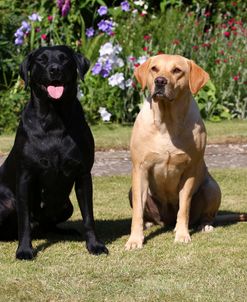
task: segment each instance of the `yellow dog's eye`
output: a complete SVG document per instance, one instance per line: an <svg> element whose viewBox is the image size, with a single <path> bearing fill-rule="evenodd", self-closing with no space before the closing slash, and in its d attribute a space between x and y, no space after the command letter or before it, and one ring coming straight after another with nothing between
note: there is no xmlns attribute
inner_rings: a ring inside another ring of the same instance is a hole
<svg viewBox="0 0 247 302"><path fill-rule="evenodd" d="M158 72L159 71L157 67L156 66L152 66L154 67L151 67L151 70L155 72Z"/></svg>
<svg viewBox="0 0 247 302"><path fill-rule="evenodd" d="M174 68L172 71L173 74L176 74L181 72L181 69L177 68Z"/></svg>

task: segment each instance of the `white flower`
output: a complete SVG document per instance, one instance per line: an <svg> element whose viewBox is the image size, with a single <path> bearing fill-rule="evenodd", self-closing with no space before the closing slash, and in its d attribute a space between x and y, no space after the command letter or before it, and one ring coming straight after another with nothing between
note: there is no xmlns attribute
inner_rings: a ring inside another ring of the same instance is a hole
<svg viewBox="0 0 247 302"><path fill-rule="evenodd" d="M144 7L145 10L149 9L148 8L148 4L145 4Z"/></svg>
<svg viewBox="0 0 247 302"><path fill-rule="evenodd" d="M122 47L118 44L114 46L114 53L117 54L121 52L122 51Z"/></svg>
<svg viewBox="0 0 247 302"><path fill-rule="evenodd" d="M114 48L112 44L113 43L108 42L106 43L100 47L100 51L99 49L100 55L101 57L106 55L110 55L114 52Z"/></svg>
<svg viewBox="0 0 247 302"><path fill-rule="evenodd" d="M112 114L108 112L105 107L100 107L98 111L100 114L103 121L106 122L110 121L111 115Z"/></svg>
<svg viewBox="0 0 247 302"><path fill-rule="evenodd" d="M120 68L124 66L124 61L120 58L116 58L115 62L113 63L117 66L115 67L120 67Z"/></svg>
<svg viewBox="0 0 247 302"><path fill-rule="evenodd" d="M144 1L140 0L136 1L134 1L134 4L140 6L142 6L146 3Z"/></svg>
<svg viewBox="0 0 247 302"><path fill-rule="evenodd" d="M29 20L34 21L39 21L39 23L42 19L42 17L38 14L36 13L31 14L33 15L28 16Z"/></svg>
<svg viewBox="0 0 247 302"><path fill-rule="evenodd" d="M139 10L135 9L131 12L135 15L139 12L137 11Z"/></svg>
<svg viewBox="0 0 247 302"><path fill-rule="evenodd" d="M132 80L131 78L125 81L125 86L128 87L132 86L133 81Z"/></svg>
<svg viewBox="0 0 247 302"><path fill-rule="evenodd" d="M142 56L138 58L137 61L139 64L142 64L147 61L147 57L146 56Z"/></svg>
<svg viewBox="0 0 247 302"><path fill-rule="evenodd" d="M142 12L142 15L146 15L147 13L146 9L145 11L144 9Z"/></svg>
<svg viewBox="0 0 247 302"><path fill-rule="evenodd" d="M78 87L77 92L77 98L80 100L84 95L81 89Z"/></svg>
<svg viewBox="0 0 247 302"><path fill-rule="evenodd" d="M109 85L115 87L113 86L118 86L119 88L123 90L125 87L124 82L124 78L123 73L115 73L115 74L111 76L108 80Z"/></svg>

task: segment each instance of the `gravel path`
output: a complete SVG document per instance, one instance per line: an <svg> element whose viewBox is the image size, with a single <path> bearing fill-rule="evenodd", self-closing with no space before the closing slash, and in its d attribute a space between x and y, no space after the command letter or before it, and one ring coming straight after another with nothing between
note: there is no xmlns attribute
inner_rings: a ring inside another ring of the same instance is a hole
<svg viewBox="0 0 247 302"><path fill-rule="evenodd" d="M205 160L207 165L209 169L214 168L247 168L247 144L213 144L207 146L205 154ZM130 174L131 167L130 156L129 151L112 151L102 152L100 151L95 153L95 161L92 173L96 176L117 175L126 175ZM5 157L1 156L0 159L0 164L4 161Z"/></svg>
<svg viewBox="0 0 247 302"><path fill-rule="evenodd" d="M247 168L247 144L213 144L207 146L205 154L205 160L207 165L209 169L214 168L239 168L243 167ZM95 161L93 169L93 174L98 176L109 175L123 175L130 174L131 167L130 156L129 151L111 151L107 152L96 152Z"/></svg>

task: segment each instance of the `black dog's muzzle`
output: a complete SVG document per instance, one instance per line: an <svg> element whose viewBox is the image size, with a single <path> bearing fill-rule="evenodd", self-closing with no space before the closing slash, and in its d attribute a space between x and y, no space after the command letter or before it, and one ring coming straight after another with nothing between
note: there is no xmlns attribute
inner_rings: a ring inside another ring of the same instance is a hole
<svg viewBox="0 0 247 302"><path fill-rule="evenodd" d="M53 63L55 64L51 64L48 68L49 73L50 77L54 80L59 80L61 77L62 73L62 69L60 65Z"/></svg>

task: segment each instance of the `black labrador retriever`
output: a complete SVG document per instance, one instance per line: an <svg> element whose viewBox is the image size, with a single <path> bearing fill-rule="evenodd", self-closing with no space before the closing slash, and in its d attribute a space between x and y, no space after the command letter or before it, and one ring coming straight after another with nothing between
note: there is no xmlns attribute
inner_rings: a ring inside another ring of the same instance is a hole
<svg viewBox="0 0 247 302"><path fill-rule="evenodd" d="M67 46L56 46L52 47L43 47L29 54L20 67L20 75L24 79L26 88L30 84L31 92L31 99L24 108L17 131L14 145L8 157L0 169L0 237L5 237L8 231L18 226L18 235L19 243L16 253L18 259L33 259L35 254L31 241L31 226L37 225L46 229L66 220L72 215L73 207L69 199L69 195L74 184L77 198L83 219L86 236L86 245L89 252L93 254L108 253L107 247L96 238L92 199L92 184L91 171L94 161L94 139L84 116L83 110L77 98L77 69L82 80L89 67L89 61L80 54L76 53Z"/></svg>

